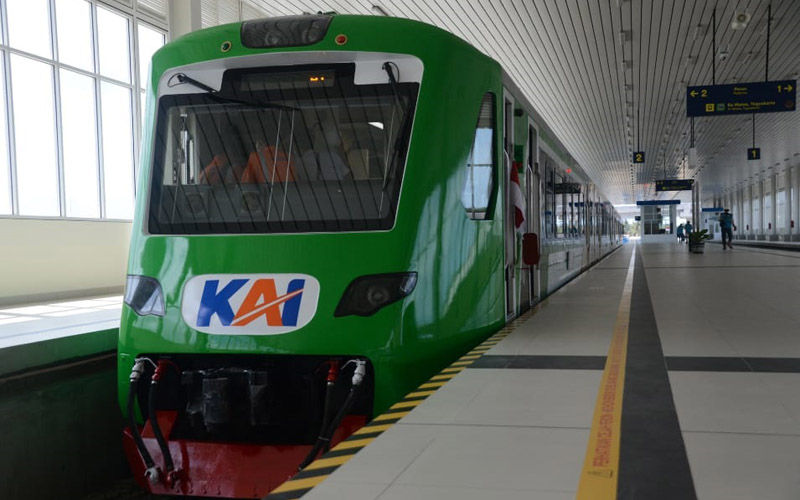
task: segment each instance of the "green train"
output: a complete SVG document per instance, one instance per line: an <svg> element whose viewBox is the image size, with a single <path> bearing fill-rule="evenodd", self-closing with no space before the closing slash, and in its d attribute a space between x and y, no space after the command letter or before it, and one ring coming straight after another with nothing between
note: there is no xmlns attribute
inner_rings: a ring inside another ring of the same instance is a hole
<svg viewBox="0 0 800 500"><path fill-rule="evenodd" d="M129 419L123 443L135 477L146 490L162 494L260 498L331 446L359 428L454 359L621 244L620 219L498 63L450 33L423 23L397 18L321 14L252 20L194 32L166 45L154 55L146 100L146 116L137 199L119 344L119 404Z"/></svg>

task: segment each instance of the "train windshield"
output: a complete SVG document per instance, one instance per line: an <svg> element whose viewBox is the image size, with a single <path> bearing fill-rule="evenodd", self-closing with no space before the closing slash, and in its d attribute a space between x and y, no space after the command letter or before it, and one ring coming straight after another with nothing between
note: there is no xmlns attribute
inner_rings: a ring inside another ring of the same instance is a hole
<svg viewBox="0 0 800 500"><path fill-rule="evenodd" d="M354 80L355 64L238 70L226 70L220 90L191 94L166 95L159 99L152 183L150 191L148 227L151 234L280 233L386 230L393 228L419 83L391 82L387 75L385 84L359 84ZM180 82L202 86L193 80Z"/></svg>

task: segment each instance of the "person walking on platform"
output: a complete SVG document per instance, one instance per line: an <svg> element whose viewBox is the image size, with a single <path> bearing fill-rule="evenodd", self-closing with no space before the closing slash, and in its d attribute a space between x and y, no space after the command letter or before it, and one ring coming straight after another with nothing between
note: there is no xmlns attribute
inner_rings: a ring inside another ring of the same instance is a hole
<svg viewBox="0 0 800 500"><path fill-rule="evenodd" d="M693 227L690 221L687 220L684 229L687 239L688 239L688 237L692 231Z"/></svg>
<svg viewBox="0 0 800 500"><path fill-rule="evenodd" d="M677 236L679 243L683 244L684 242L685 237L684 228L684 224L680 224L677 228Z"/></svg>
<svg viewBox="0 0 800 500"><path fill-rule="evenodd" d="M724 209L723 213L719 215L719 220L722 236L722 240L723 250L727 249L726 248L726 236L727 238L727 248L732 249L732 230L736 230L736 227L733 223L733 217L729 209Z"/></svg>

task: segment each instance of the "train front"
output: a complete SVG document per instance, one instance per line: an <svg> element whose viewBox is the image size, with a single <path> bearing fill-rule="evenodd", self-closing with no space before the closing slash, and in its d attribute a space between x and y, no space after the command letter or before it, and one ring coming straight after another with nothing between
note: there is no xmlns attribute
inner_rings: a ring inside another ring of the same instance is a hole
<svg viewBox="0 0 800 500"><path fill-rule="evenodd" d="M154 57L137 206L119 345L120 403L129 419L123 443L135 477L148 491L179 495L261 497L319 454L350 434L410 388L401 373L417 361L402 354L414 346L403 336L414 328L404 313L413 304L417 275L410 257L414 236L398 225L398 208L424 65L413 55L361 50L347 39L358 32L338 33L329 29L335 16L320 15L252 21L191 34L165 47Z"/></svg>

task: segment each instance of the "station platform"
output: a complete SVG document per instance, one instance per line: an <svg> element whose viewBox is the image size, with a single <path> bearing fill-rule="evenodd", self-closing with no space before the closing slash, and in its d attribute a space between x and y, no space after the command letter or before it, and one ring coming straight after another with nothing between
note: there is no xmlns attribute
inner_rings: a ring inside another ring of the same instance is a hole
<svg viewBox="0 0 800 500"><path fill-rule="evenodd" d="M122 303L122 295L107 295L95 297L11 306L0 308L0 377L24 371L48 366L52 364L91 356L116 350Z"/></svg>
<svg viewBox="0 0 800 500"><path fill-rule="evenodd" d="M800 278L800 253L743 248L723 252L719 245L706 245L706 254L689 254L684 244L627 244L446 369L267 497L273 499L425 500L532 499L797 500L800 487L800 312L797 306Z"/></svg>

